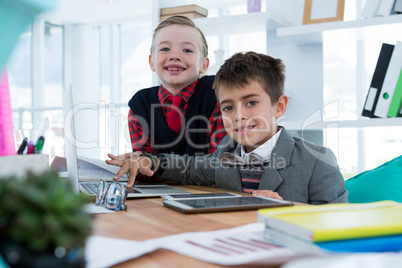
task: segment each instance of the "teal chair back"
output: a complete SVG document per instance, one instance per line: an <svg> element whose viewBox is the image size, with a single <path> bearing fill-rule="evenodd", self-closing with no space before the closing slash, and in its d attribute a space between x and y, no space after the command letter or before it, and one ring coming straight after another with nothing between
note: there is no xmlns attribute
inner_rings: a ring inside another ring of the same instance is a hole
<svg viewBox="0 0 402 268"><path fill-rule="evenodd" d="M373 202L387 200L402 202L402 155L374 169L363 172L345 181L345 188L349 191L349 195L348 199L350 203L360 203Z"/></svg>

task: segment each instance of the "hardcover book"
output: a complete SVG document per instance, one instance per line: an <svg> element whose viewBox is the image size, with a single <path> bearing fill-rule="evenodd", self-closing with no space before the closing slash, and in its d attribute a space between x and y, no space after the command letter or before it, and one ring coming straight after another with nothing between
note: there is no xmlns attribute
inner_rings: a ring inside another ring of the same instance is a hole
<svg viewBox="0 0 402 268"><path fill-rule="evenodd" d="M320 242L371 237L402 234L402 204L392 201L382 201L378 202L357 204L331 204L312 206L299 206L283 208L261 209L258 212L259 221L265 223L266 227L274 229L309 241Z"/></svg>
<svg viewBox="0 0 402 268"><path fill-rule="evenodd" d="M197 5L185 5L187 6L182 6L167 8L162 8L160 14L161 16L178 14L183 13L189 13L193 12L195 13L199 13L200 15L207 16L208 12L208 10Z"/></svg>
<svg viewBox="0 0 402 268"><path fill-rule="evenodd" d="M185 5L187 6L182 6L167 8L162 8L160 11L160 21L162 21L169 17L177 15L179 15L187 17L191 19L198 18L207 17L208 13L208 10L197 5Z"/></svg>
<svg viewBox="0 0 402 268"><path fill-rule="evenodd" d="M314 243L314 242L299 238L271 228L267 227L264 232L264 236L268 241L283 247L293 250L297 253L315 253L352 252L396 252L402 250L402 235L394 235L373 237L352 239L339 240Z"/></svg>
<svg viewBox="0 0 402 268"><path fill-rule="evenodd" d="M198 13L192 12L185 12L187 13L183 13L168 15L160 16L160 21L163 21L168 18L173 16L178 15L187 17L191 19L201 18L206 17Z"/></svg>

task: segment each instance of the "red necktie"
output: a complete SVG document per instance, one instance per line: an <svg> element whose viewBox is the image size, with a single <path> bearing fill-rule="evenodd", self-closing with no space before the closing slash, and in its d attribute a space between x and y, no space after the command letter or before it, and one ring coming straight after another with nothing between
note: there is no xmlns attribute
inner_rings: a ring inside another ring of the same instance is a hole
<svg viewBox="0 0 402 268"><path fill-rule="evenodd" d="M182 98L179 96L171 96L172 104L172 106L169 113L168 112L167 120L169 128L176 132L179 132L182 124L180 115L178 111L180 111L179 108Z"/></svg>

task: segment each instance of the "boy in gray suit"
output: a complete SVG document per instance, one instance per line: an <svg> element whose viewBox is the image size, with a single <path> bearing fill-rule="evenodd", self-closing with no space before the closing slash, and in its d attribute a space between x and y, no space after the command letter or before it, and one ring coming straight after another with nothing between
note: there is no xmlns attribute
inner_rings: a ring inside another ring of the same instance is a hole
<svg viewBox="0 0 402 268"><path fill-rule="evenodd" d="M128 160L107 160L108 164L122 167L113 179L117 180L127 172L129 175L128 187L132 185L139 173L150 176L155 176L182 184L208 185L229 190L250 193L256 196L260 195L310 204L319 204L348 202L343 178L337 164L336 158L330 149L310 143L302 139L290 136L284 127L278 126L278 119L286 113L288 98L284 95L285 67L281 60L266 55L253 52L236 53L224 63L216 75L213 87L219 102L225 129L228 135L223 139L214 153L195 157L186 155L162 154L144 154Z"/></svg>

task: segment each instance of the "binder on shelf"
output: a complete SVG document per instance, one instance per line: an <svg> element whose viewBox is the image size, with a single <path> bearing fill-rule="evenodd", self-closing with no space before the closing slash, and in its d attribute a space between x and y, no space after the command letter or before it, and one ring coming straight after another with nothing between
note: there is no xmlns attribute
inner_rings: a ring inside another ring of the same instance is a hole
<svg viewBox="0 0 402 268"><path fill-rule="evenodd" d="M395 0L395 2L393 10L394 12L399 14L402 13L402 0Z"/></svg>
<svg viewBox="0 0 402 268"><path fill-rule="evenodd" d="M402 115L402 69L401 69L397 83L392 98L389 108L387 116L390 117L401 117Z"/></svg>
<svg viewBox="0 0 402 268"><path fill-rule="evenodd" d="M352 204L347 203L339 204L328 204L316 206L300 206L281 208L262 209L258 210L258 220L264 223L267 228L271 228L301 239L317 243L322 242L364 238L385 236L390 235L402 235L402 204L392 201L381 201L372 203Z"/></svg>
<svg viewBox="0 0 402 268"><path fill-rule="evenodd" d="M384 79L383 85L378 98L377 105L374 112L374 117L387 117L390 106L396 87L402 67L402 42L398 41L394 47L390 61Z"/></svg>
<svg viewBox="0 0 402 268"><path fill-rule="evenodd" d="M381 49L377 62L368 93L365 102L364 107L362 112L362 116L370 117L372 118L376 117L374 114L380 94L384 80L392 54L394 47L395 46L391 44L383 43Z"/></svg>
<svg viewBox="0 0 402 268"><path fill-rule="evenodd" d="M371 18L375 16L376 16L377 12L378 9L380 4L380 0L367 0L363 9L362 12L361 16L365 18Z"/></svg>
<svg viewBox="0 0 402 268"><path fill-rule="evenodd" d="M388 16L394 13L393 8L395 0L381 0L381 2L378 8L377 13L378 16Z"/></svg>

